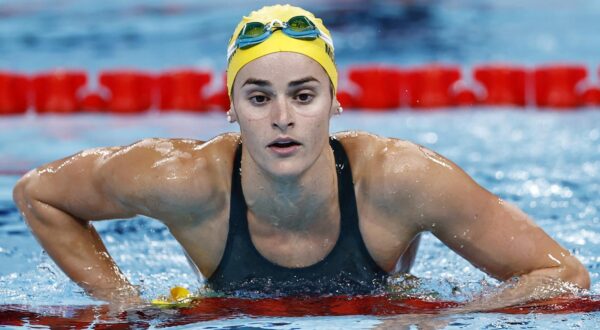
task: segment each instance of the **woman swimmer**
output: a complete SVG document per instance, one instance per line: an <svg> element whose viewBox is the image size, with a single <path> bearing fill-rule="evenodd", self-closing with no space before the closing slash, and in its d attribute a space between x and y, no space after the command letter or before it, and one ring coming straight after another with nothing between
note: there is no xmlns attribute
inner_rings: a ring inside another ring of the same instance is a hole
<svg viewBox="0 0 600 330"><path fill-rule="evenodd" d="M550 282L569 282L581 288L589 287L589 274L578 260L546 234L521 211L479 186L458 166L438 154L410 142L359 132L329 134L330 117L343 112L336 98L337 79L332 38L320 19L299 7L267 6L246 16L236 28L228 48L227 86L232 100L228 120L239 124L241 134L223 134L207 142L171 139L147 139L129 146L92 149L35 169L24 176L14 188L14 198L29 226L44 248L66 274L96 298L112 301L139 301L138 292L120 272L92 225L92 221L145 215L163 221L214 290L226 293L255 292L291 294L368 293L380 289L389 274L409 271L418 243L419 232L429 231L456 252L487 273L502 280L518 277L518 282L498 295L498 304L511 304L531 299L531 293Z"/></svg>

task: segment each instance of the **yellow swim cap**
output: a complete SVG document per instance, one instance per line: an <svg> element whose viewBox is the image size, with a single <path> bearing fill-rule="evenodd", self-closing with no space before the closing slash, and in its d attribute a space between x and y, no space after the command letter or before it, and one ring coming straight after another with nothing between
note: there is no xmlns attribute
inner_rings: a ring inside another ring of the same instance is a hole
<svg viewBox="0 0 600 330"><path fill-rule="evenodd" d="M334 50L321 38L310 40L297 39L284 34L281 30L277 30L270 36L262 42L245 49L236 49L229 59L227 70L227 87L230 97L232 91L233 83L238 72L248 63L260 57L277 52L293 52L302 54L311 58L321 65L329 77L334 89L334 94L337 90L338 78L337 71L334 60ZM266 6L257 11L251 12L249 16L244 16L242 20L237 26L229 42L229 48L235 43L238 36L246 23L253 22L259 22L264 24L268 24L275 20L286 22L291 18L297 16L306 16L319 30L323 34L331 39L330 31L323 25L322 20L317 18L311 13L301 8L288 5L276 5L272 6Z"/></svg>

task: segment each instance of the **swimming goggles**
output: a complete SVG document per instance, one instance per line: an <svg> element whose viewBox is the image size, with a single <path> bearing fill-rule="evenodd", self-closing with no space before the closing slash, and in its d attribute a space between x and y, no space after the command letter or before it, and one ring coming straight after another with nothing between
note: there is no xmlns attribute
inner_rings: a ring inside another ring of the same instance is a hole
<svg viewBox="0 0 600 330"><path fill-rule="evenodd" d="M227 59L230 59L236 49L245 49L263 42L275 31L280 30L287 35L293 38L307 40L313 40L318 37L325 41L333 51L333 42L331 38L323 33L305 16L294 16L285 22L276 19L267 24L259 22L250 22L245 24L236 40L228 49Z"/></svg>

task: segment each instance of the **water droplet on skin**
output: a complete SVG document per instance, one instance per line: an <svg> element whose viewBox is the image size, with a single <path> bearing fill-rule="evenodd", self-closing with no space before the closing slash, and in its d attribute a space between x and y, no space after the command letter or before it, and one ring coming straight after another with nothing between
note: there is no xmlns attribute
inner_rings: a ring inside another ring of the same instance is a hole
<svg viewBox="0 0 600 330"><path fill-rule="evenodd" d="M452 166L451 166L445 162L447 161L442 157L434 152L428 149L421 146L419 146L419 149L423 155L429 159L437 164L447 168L451 170L453 170Z"/></svg>
<svg viewBox="0 0 600 330"><path fill-rule="evenodd" d="M548 254L548 257L557 264L560 265L561 265L561 262L557 259L551 254Z"/></svg>

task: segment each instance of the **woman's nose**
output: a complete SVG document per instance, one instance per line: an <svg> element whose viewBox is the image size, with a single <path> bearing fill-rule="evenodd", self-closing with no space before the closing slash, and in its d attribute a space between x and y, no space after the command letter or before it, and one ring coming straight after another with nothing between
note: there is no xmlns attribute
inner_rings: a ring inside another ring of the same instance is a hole
<svg viewBox="0 0 600 330"><path fill-rule="evenodd" d="M281 130L284 130L290 127L294 127L294 115L293 110L290 104L284 99L277 101L272 111L272 126Z"/></svg>

